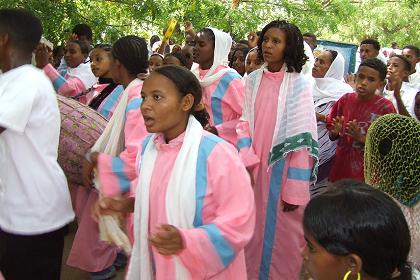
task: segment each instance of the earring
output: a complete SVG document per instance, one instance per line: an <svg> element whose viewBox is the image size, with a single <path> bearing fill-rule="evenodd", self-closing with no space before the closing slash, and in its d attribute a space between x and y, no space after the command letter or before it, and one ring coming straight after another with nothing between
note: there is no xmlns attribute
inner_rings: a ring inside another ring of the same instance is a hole
<svg viewBox="0 0 420 280"><path fill-rule="evenodd" d="M348 271L345 275L343 279L344 280L348 280L348 278L351 273L351 271ZM361 276L359 272L357 274L357 280L361 280Z"/></svg>

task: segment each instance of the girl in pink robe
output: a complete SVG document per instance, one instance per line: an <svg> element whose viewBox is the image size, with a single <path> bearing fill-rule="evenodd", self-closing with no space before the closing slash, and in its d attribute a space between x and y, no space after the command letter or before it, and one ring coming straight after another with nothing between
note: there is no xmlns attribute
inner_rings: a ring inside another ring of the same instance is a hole
<svg viewBox="0 0 420 280"><path fill-rule="evenodd" d="M302 36L298 28L284 21L273 21L264 28L258 44L259 55L266 63L259 69L251 73L246 80L246 96L243 120L238 126L239 137L237 147L243 160L255 182L254 187L256 207L256 226L254 235L246 250L248 274L248 279L279 279L298 280L302 264L301 252L304 247L303 231L301 222L304 208L309 199L309 182L315 179L315 166L318 153L315 115L310 84L300 72L306 60Z"/></svg>
<svg viewBox="0 0 420 280"><path fill-rule="evenodd" d="M195 40L194 55L194 61L199 64L199 67L193 71L199 80L203 90L203 102L210 117L209 124L210 126L209 131L215 133L224 139L234 144L236 143L236 126L239 119L242 114L244 99L244 83L241 76L233 69L226 66L228 56L232 43L232 39L228 34L213 28L206 28L197 33Z"/></svg>
<svg viewBox="0 0 420 280"><path fill-rule="evenodd" d="M255 222L253 195L248 174L237 152L233 146L216 136L204 131L201 127L208 121L197 111L201 97L201 88L196 78L185 68L170 65L158 68L145 80L142 91L143 102L141 107L146 126L149 132L156 133L149 136L143 141L141 154L138 158L140 174L135 196L121 201L104 198L97 205L96 209L100 214L111 210L118 211L134 211L135 218L133 251L126 279L246 279L244 248L252 236Z"/></svg>
<svg viewBox="0 0 420 280"><path fill-rule="evenodd" d="M90 213L92 206L97 202L99 194L96 189L91 189L91 173L94 166L96 166L99 174L107 179L100 179L103 193L112 193L108 189L108 183L114 183L119 192L127 192L129 188L129 182L137 177L135 170L135 160L141 140L146 136L147 132L144 126L140 110L142 81L136 78L137 74L147 72L147 43L140 38L127 36L122 38L115 43L111 52L113 56L110 67L114 80L125 88L124 94L128 94L128 100L125 109L125 119L123 133L125 146L123 151L117 156L94 152L90 154L91 162L85 161L84 181L88 188L79 188L76 198L76 209L79 225L67 263L69 265L90 272L93 279L107 279L116 274L113 264L115 264L117 253L121 250L114 245L100 241L98 226L96 222L92 220ZM108 125L112 124L114 119L112 117Z"/></svg>

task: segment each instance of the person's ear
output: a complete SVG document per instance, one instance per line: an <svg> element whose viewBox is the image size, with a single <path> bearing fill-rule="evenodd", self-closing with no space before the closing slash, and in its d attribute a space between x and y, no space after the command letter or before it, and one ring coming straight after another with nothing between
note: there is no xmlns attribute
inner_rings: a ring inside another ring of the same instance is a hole
<svg viewBox="0 0 420 280"><path fill-rule="evenodd" d="M363 265L362 259L357 255L355 254L351 254L347 256L346 257L345 261L347 268L348 266L348 271L351 271L351 279L349 276L349 280L352 279L356 279L358 278L357 275L362 273L362 269Z"/></svg>
<svg viewBox="0 0 420 280"><path fill-rule="evenodd" d="M194 96L190 93L189 93L182 98L182 103L181 105L182 111L189 112L193 106L194 104Z"/></svg>

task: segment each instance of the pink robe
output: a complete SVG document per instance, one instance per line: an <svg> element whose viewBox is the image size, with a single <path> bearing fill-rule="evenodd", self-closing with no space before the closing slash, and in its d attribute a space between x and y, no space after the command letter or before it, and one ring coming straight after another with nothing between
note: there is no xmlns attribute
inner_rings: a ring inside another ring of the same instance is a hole
<svg viewBox="0 0 420 280"><path fill-rule="evenodd" d="M271 73L265 70L259 87L255 103L255 127L252 140L250 136L248 123L244 122L239 125L239 133L238 149L244 162L252 172L255 183L254 188L256 208L256 224L254 236L246 248L248 279L271 279L298 280L302 264L301 252L304 248L305 244L303 236L302 220L304 207L310 199L309 190L309 185L313 164L313 160L306 148L288 153L286 157L278 161L272 166L268 167L268 156L271 148L273 135L276 123L277 107L279 90L284 76L284 72ZM283 212L282 201L299 206L296 210L289 212Z"/></svg>
<svg viewBox="0 0 420 280"><path fill-rule="evenodd" d="M96 190L78 186L72 186L72 199L79 226L66 264L89 272L98 272L112 265L119 250L116 246L100 241L99 236L98 224L91 217L91 209L98 199L98 194ZM140 110L141 99L140 95L142 84L131 89L128 93L128 103L126 109L126 119L124 133L126 149L117 157L101 154L98 159L98 170L101 177L102 186L107 194L116 194L128 191L130 181L135 179L137 176L135 169L135 160L141 141L147 134L147 133ZM117 184L111 187L111 191L107 190L111 184ZM119 165L114 165L115 161Z"/></svg>
<svg viewBox="0 0 420 280"><path fill-rule="evenodd" d="M196 203L196 212L193 229L178 228L181 232L185 249L177 254L185 267L189 272L192 279L246 279L244 248L252 236L255 223L255 209L252 189L250 183L249 177L234 147L220 138L204 131L199 150L196 175L196 200L191 203ZM152 235L158 226L167 223L165 196L172 170L181 147L184 134L166 144L161 134L153 140L149 137L143 142L143 150L148 142L155 141L158 153L150 185L149 231ZM152 251L155 270L155 279L174 279L175 269L173 258L161 255L153 247Z"/></svg>
<svg viewBox="0 0 420 280"><path fill-rule="evenodd" d="M233 144L236 144L236 126L240 117L241 117L244 103L244 83L241 76L238 73L230 72L225 74L217 81L210 85L203 87L203 97L202 99L207 111L210 116L210 125L215 126L219 136ZM209 71L199 69L199 74L201 78ZM219 66L214 73L216 73L222 69L226 68L226 66Z"/></svg>

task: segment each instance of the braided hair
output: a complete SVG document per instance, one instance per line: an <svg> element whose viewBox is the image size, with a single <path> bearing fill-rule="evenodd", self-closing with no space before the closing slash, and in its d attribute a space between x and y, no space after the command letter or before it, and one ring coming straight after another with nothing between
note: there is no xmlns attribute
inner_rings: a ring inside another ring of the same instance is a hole
<svg viewBox="0 0 420 280"><path fill-rule="evenodd" d="M142 38L132 35L120 38L116 41L113 46L111 51L114 59L118 59L127 70L130 74L135 75L142 73L147 73L148 65L148 52L147 45L146 41Z"/></svg>
<svg viewBox="0 0 420 280"><path fill-rule="evenodd" d="M267 31L271 28L277 28L284 31L286 35L286 44L284 60L286 64L287 68L287 72L296 72L300 73L304 64L305 64L308 59L304 52L304 48L303 37L301 32L298 27L284 20L275 20L266 25L261 32L261 35L258 40L258 54L261 61L263 61L262 46L264 40L264 36Z"/></svg>

